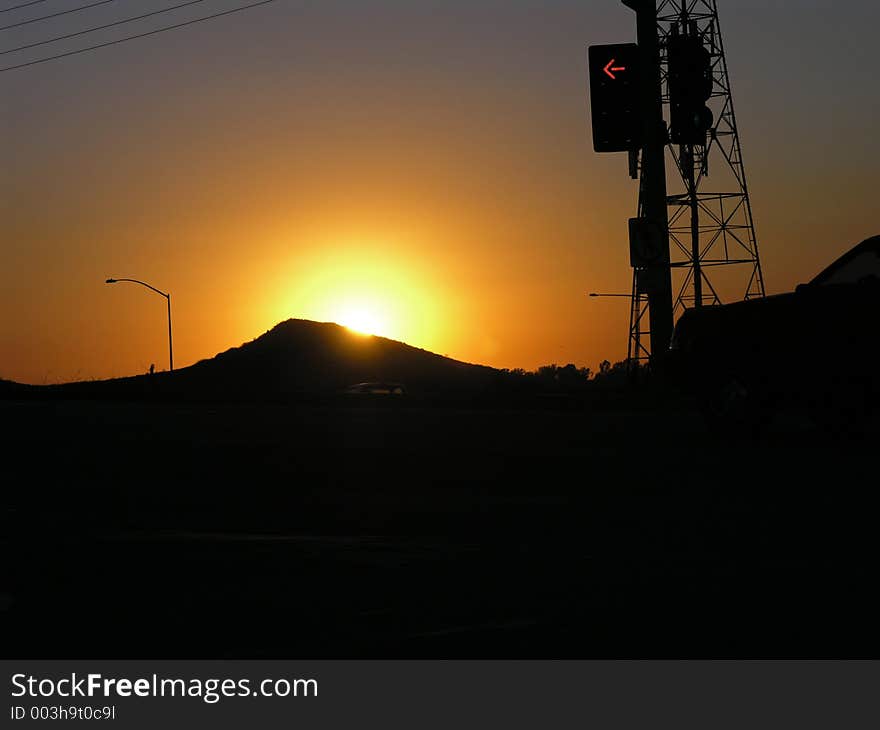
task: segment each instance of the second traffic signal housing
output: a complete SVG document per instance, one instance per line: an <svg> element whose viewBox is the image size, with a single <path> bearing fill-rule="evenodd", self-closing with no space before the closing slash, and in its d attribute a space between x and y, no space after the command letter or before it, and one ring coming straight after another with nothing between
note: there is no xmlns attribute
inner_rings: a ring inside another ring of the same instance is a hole
<svg viewBox="0 0 880 730"><path fill-rule="evenodd" d="M714 122L713 112L706 104L712 95L714 86L711 54L703 45L700 37L675 35L668 38L668 75L670 106L671 139L673 143L680 144L704 145Z"/></svg>

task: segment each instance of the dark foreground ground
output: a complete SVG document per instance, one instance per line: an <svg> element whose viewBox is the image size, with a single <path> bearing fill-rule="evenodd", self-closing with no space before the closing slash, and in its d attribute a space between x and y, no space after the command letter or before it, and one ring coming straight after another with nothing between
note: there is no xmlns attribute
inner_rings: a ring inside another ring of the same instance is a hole
<svg viewBox="0 0 880 730"><path fill-rule="evenodd" d="M469 408L357 399L332 403L264 406L3 402L0 407L3 429L1 640L5 655L30 658L269 657L299 658L386 657L875 657L879 654L877 437L833 441L795 416L778 421L760 441L727 442L708 435L696 413L677 405L528 405Z"/></svg>

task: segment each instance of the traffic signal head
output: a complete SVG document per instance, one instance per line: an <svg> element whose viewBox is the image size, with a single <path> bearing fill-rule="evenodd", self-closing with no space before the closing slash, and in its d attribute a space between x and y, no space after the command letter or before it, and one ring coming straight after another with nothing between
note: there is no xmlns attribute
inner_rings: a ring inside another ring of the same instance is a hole
<svg viewBox="0 0 880 730"><path fill-rule="evenodd" d="M618 44L589 47L589 68L593 139L595 152L616 152L636 149L641 146L642 124L640 105L640 56L638 44Z"/></svg>
<svg viewBox="0 0 880 730"><path fill-rule="evenodd" d="M706 103L712 96L714 85L711 54L703 45L700 37L676 35L669 38L667 43L671 138L675 144L705 144L707 135L714 122L714 115Z"/></svg>

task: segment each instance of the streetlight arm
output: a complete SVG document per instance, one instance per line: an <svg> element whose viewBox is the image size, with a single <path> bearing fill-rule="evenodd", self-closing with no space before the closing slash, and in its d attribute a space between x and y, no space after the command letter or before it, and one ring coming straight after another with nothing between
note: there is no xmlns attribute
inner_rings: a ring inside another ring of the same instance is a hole
<svg viewBox="0 0 880 730"><path fill-rule="evenodd" d="M128 278L119 278L121 279L108 278L105 283L110 283L127 282L136 283L141 285L167 298L170 298L170 294L161 291L145 282L139 280Z"/></svg>

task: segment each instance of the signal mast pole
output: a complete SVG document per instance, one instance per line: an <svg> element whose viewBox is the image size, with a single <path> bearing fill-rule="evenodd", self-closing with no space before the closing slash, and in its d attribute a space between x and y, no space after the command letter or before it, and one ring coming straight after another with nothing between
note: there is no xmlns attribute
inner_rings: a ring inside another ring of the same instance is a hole
<svg viewBox="0 0 880 730"><path fill-rule="evenodd" d="M623 0L624 4L637 13L637 40L641 57L640 93L642 117L642 151L639 199L639 219L652 229L658 255L651 264L636 269L634 281L634 302L638 303L643 295L647 293L652 360L661 365L672 335L673 321L672 286L670 265L665 156L667 130L663 115L660 48L657 27L657 12L654 0Z"/></svg>

